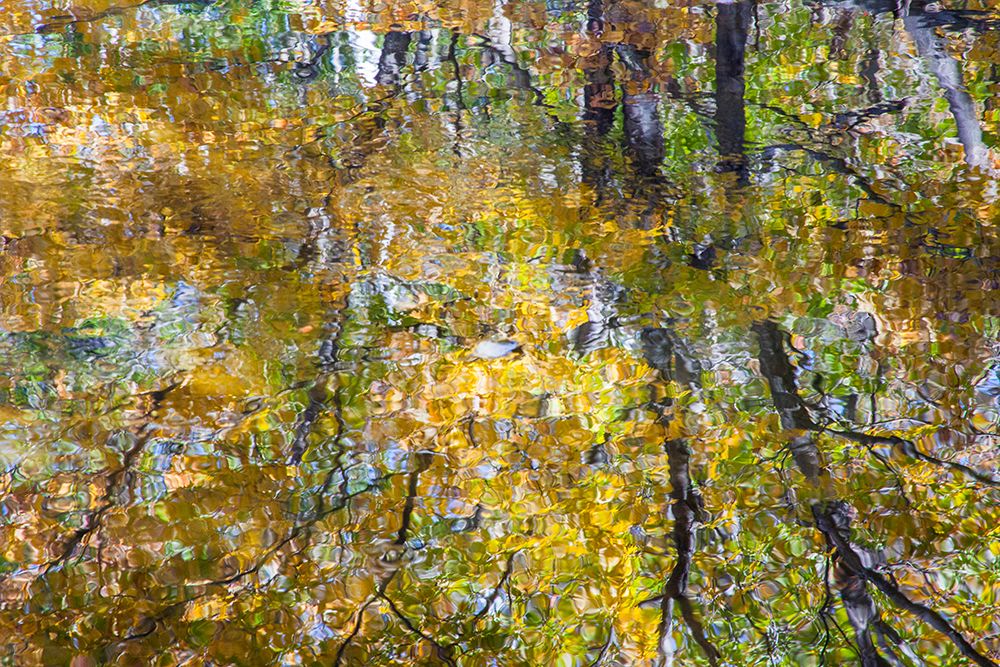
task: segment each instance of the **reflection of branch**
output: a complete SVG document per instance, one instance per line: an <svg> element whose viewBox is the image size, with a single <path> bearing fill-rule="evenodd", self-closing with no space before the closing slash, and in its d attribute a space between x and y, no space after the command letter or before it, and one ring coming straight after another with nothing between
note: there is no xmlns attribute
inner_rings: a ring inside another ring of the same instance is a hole
<svg viewBox="0 0 1000 667"><path fill-rule="evenodd" d="M917 617L948 638L964 656L981 667L998 667L996 662L982 654L953 626L937 611L912 600L900 590L898 586L880 573L866 565L838 524L836 513L830 510L830 504L816 504L813 509L818 528L836 549L838 557L849 572L874 586L897 606Z"/></svg>
<svg viewBox="0 0 1000 667"><path fill-rule="evenodd" d="M380 583L376 593L370 596L356 611L354 627L339 647L333 663L333 667L339 667L342 659L347 648L356 637L362 626L364 614L368 607L383 595L385 590L399 571L398 567L390 572Z"/></svg>
<svg viewBox="0 0 1000 667"><path fill-rule="evenodd" d="M613 623L609 629L608 638L602 646L598 655L589 667L599 667L607 655L609 650L615 639L615 632Z"/></svg>
<svg viewBox="0 0 1000 667"><path fill-rule="evenodd" d="M270 559L282 549L303 534L309 534L313 526L326 517L348 506L353 498L377 488L385 481L397 475L392 473L378 477L365 487L350 493L342 486L342 494L336 503L327 508L323 508L325 494L335 473L343 468L342 464L338 464L330 470L319 490L319 510L309 519L294 526L281 538L272 543L251 566L226 577L205 582L200 585L204 591L165 606L153 616L145 618L141 623L142 630L138 632L130 632L117 643L135 640L152 634L161 622L177 611L183 609L191 603L212 595L214 589L222 588L237 583L252 574L259 572ZM383 582L383 586L388 585L398 568Z"/></svg>
<svg viewBox="0 0 1000 667"><path fill-rule="evenodd" d="M798 393L794 369L784 350L784 334L772 320L758 321L752 327L757 336L760 347L760 368L768 383L776 410L779 414L783 428L804 430L817 433L826 433L869 446L876 445L888 445L898 449L912 459L957 471L981 483L991 486L1000 486L1000 480L986 473L978 471L961 463L944 460L921 451L914 442L896 435L886 436L873 435L848 429L831 429L816 423L809 413L807 405ZM803 439L811 436L794 439L790 448L798 461L800 454L806 454L809 448L797 446L803 444ZM806 474L809 478L815 474Z"/></svg>
<svg viewBox="0 0 1000 667"><path fill-rule="evenodd" d="M144 422L136 432L136 439L132 446L124 455L119 468L109 474L105 492L98 508L88 513L81 526L65 541L59 555L44 565L43 574L73 557L82 543L99 528L104 515L115 506L117 495L128 473L152 436L151 420L154 412L170 391L181 385L178 381L164 388L142 394L149 397L150 402L144 413Z"/></svg>
<svg viewBox="0 0 1000 667"><path fill-rule="evenodd" d="M852 509L845 501L816 502L812 507L816 526L835 550L834 563L840 567L838 587L856 636L863 667L879 667L890 664L877 650L870 636L873 630L886 655L896 664L902 664L891 644L899 645L901 641L895 631L882 620L866 584L871 583L896 605L920 619L949 638L964 655L983 667L999 667L993 661L981 654L937 611L909 599L895 584L867 564L873 554L860 555L849 541L850 520ZM820 432L830 432L868 445L878 438L855 432L830 431L817 425L808 414L798 392L793 368L784 349L781 333L774 321L762 321L753 325L760 347L760 367L769 384L775 408L782 417L782 426ZM919 452L912 443L901 438L882 438L880 442L900 445L912 457L947 464ZM820 470L806 463L797 455L797 462L809 480L816 484ZM805 436L810 449L816 450L812 437ZM818 451L806 458L819 458ZM966 471L978 474L963 466Z"/></svg>
<svg viewBox="0 0 1000 667"><path fill-rule="evenodd" d="M360 631L363 621L363 616L368 607L378 599L384 600L395 614L409 630L431 644L443 662L449 665L456 665L452 657L453 645L443 645L431 636L419 629L396 605L386 592L390 583L402 568L402 561L398 560L396 565L387 576L383 578L374 594L357 609L353 628L338 649L333 665L337 667L341 664L345 651ZM430 466L430 454L422 451L418 456L417 466L409 475L408 492L404 507L400 529L394 544L403 547L403 552L407 551L406 542L418 489L419 475Z"/></svg>
<svg viewBox="0 0 1000 667"><path fill-rule="evenodd" d="M825 665L826 661L826 656L830 639L830 634L829 621L837 622L831 611L833 600L833 596L829 581L829 575L831 564L831 559L829 555L826 559L824 568L823 579L825 594L824 600L818 612L818 616L824 627L824 634L823 643L820 649L819 656L820 665Z"/></svg>
<svg viewBox="0 0 1000 667"><path fill-rule="evenodd" d="M420 630L397 606L393 600L386 595L384 591L379 591L378 596L385 601L393 612L409 630L432 645L437 653L438 657L450 666L455 666L456 663L452 656L453 650L451 646L445 646L440 643L430 635Z"/></svg>
<svg viewBox="0 0 1000 667"><path fill-rule="evenodd" d="M44 565L44 573L72 558L79 546L84 542L86 538L98 529L104 516L115 504L114 497L117 493L127 471L131 468L139 454L148 442L152 432L148 424L144 424L133 445L124 455L121 466L109 476L109 481L102 500L100 506L87 514L82 526L75 531L65 542L58 556Z"/></svg>
<svg viewBox="0 0 1000 667"><path fill-rule="evenodd" d="M383 578L374 594L357 609L353 628L338 649L333 665L335 667L340 665L347 647L356 637L362 626L364 613L375 600L381 599L388 603L393 612L404 624L408 629L430 643L434 647L442 661L449 665L456 665L452 656L452 646L446 646L441 644L431 636L423 632L407 617L403 613L387 595L386 590L393 579L402 569L401 559L387 576ZM394 544L403 547L403 554L408 549L406 543L418 489L419 475L429 467L431 458L428 452L417 453L418 460L416 468L409 474L408 490L401 521L401 526ZM329 480L333 472L326 478Z"/></svg>
<svg viewBox="0 0 1000 667"><path fill-rule="evenodd" d="M472 620L472 627L474 631L476 625L489 611L499 596L504 586L512 575L514 559L518 552L514 551L509 554L506 560L505 568L496 586L486 600L483 608L475 614Z"/></svg>
<svg viewBox="0 0 1000 667"><path fill-rule="evenodd" d="M777 151L799 151L804 152L815 160L827 165L836 172L851 178L857 187L863 191L870 199L901 213L905 213L904 207L892 201L876 191L863 175L857 172L845 159L820 150L792 142L772 145L762 149L762 153L767 154Z"/></svg>
<svg viewBox="0 0 1000 667"><path fill-rule="evenodd" d="M923 452L919 450L914 442L896 435L888 436L873 435L857 431L823 428L819 430L868 446L877 445L887 445L898 449L911 458L938 466L955 470L983 484L1000 487L1000 481L991 475L976 470L959 462L944 460Z"/></svg>
<svg viewBox="0 0 1000 667"><path fill-rule="evenodd" d="M333 663L333 667L339 667L345 651L350 643L355 639L361 628L364 614L367 609L377 598L373 596L359 607L355 615L355 621L354 626L351 631L339 647Z"/></svg>

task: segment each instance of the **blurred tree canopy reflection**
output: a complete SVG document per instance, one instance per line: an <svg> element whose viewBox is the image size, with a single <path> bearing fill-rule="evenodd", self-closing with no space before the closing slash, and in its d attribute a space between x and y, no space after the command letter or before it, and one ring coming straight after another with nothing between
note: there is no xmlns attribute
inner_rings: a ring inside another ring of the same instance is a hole
<svg viewBox="0 0 1000 667"><path fill-rule="evenodd" d="M638 2L263 0L7 0L0 18L0 484L0 665L824 665L996 665L1000 659L1000 300L1000 103L1000 9L995 2Z"/></svg>

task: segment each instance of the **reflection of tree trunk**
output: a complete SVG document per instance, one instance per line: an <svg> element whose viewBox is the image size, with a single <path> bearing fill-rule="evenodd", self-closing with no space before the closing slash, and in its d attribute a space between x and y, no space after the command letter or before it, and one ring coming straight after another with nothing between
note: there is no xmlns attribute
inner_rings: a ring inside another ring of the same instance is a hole
<svg viewBox="0 0 1000 667"><path fill-rule="evenodd" d="M898 644L901 640L892 628L883 622L874 601L868 592L866 580L844 563L842 554L838 551L831 537L831 531L836 530L849 534L853 511L848 504L841 501L815 503L812 507L817 526L824 535L832 555L835 586L839 592L853 630L860 655L862 667L882 667L902 664L889 641ZM889 660L882 656L872 639L873 630Z"/></svg>
<svg viewBox="0 0 1000 667"><path fill-rule="evenodd" d="M873 105L881 103L883 98L877 78L880 67L880 51L876 48L872 47L867 51L860 74L866 85L865 88L868 100Z"/></svg>
<svg viewBox="0 0 1000 667"><path fill-rule="evenodd" d="M464 98L464 83L462 78L461 67L457 55L457 48L459 36L457 29L452 29L446 60L452 64L455 88L453 109L454 113L454 139L453 153L461 158L461 148L463 127L462 112L466 109Z"/></svg>
<svg viewBox="0 0 1000 667"><path fill-rule="evenodd" d="M417 45L415 51L414 62L414 66L417 71L425 71L431 66L431 49L433 41L433 35L431 31L427 30L422 30L417 33Z"/></svg>
<svg viewBox="0 0 1000 667"><path fill-rule="evenodd" d="M672 534L675 547L675 563L665 583L661 601L661 616L657 664L661 666L672 665L674 658L673 631L673 610L676 605L693 638L712 665L717 665L721 656L709 639L688 595L688 584L695 547L695 528L704 511L700 494L690 481L690 448L684 439L668 439L665 444L671 484L671 513L673 520ZM683 341L669 330L650 328L642 332L643 353L648 364L657 370L665 381L678 381L695 390L700 387L701 365L692 357ZM666 424L670 419L665 408L661 408L659 419Z"/></svg>
<svg viewBox="0 0 1000 667"><path fill-rule="evenodd" d="M816 427L797 392L795 371L784 349L785 336L773 321L767 320L756 322L753 326L753 330L757 337L760 348L759 360L761 372L768 382L774 404L781 421L782 428L808 430Z"/></svg>
<svg viewBox="0 0 1000 667"><path fill-rule="evenodd" d="M640 227L648 230L658 224L657 215L669 195L667 188L668 184L660 172L665 153L664 129L660 120L660 97L655 88L655 81L648 61L650 54L627 44L618 44L615 49L620 61L629 71L629 78L622 83L623 125L627 151L631 164L632 181L629 197L637 202L645 201L645 208L640 214Z"/></svg>
<svg viewBox="0 0 1000 667"><path fill-rule="evenodd" d="M621 85L621 102L626 153L631 166L628 188L633 190L623 198L628 201L646 202L646 208L641 214L641 225L647 229L657 223L653 218L661 202L667 199L660 170L665 154L664 131L660 118L659 99L649 61L650 53L627 43L602 43L595 54L581 65L586 77L583 118L590 147L610 132L618 105L616 98L616 83ZM598 190L598 199L611 182L611 169L606 158L597 150L590 150L582 165L584 180ZM605 0L588 0L588 31L598 37L603 33ZM629 73L620 81L616 82L612 65L615 55Z"/></svg>
<svg viewBox="0 0 1000 667"><path fill-rule="evenodd" d="M343 433L345 427L342 414L342 398L341 381L336 375L337 356L339 349L339 340L344 329L344 324L340 322L336 336L322 345L320 353L319 373L309 393L309 401L299 418L295 428L293 440L289 455L288 465L299 465L309 445L309 439L319 418L331 403L338 426L338 435ZM336 386L331 393L328 385L332 380L336 382Z"/></svg>
<svg viewBox="0 0 1000 667"><path fill-rule="evenodd" d="M582 153L582 180L594 188L599 202L611 181L611 168L608 157L600 144L610 131L614 123L614 116L617 105L614 89L614 76L610 68L613 52L610 47L604 46L584 69L587 82L584 88L584 107L583 115L586 144Z"/></svg>
<svg viewBox="0 0 1000 667"><path fill-rule="evenodd" d="M596 54L581 64L586 81L584 88L584 105L583 116L586 139L581 167L583 181L595 188L599 201L610 180L610 164L600 145L601 141L610 131L614 123L614 117L617 106L614 87L615 83L611 66L614 52L611 46L602 45ZM588 30L597 37L603 30L603 0L592 0L588 5Z"/></svg>
<svg viewBox="0 0 1000 667"><path fill-rule="evenodd" d="M430 454L419 451L416 455L416 464L409 476L406 498L401 516L401 523L395 544L401 546L405 545L409 535L415 503L418 496L419 476L430 467L431 459Z"/></svg>
<svg viewBox="0 0 1000 667"><path fill-rule="evenodd" d="M520 89L532 91L536 98L536 103L544 105L544 93L532 83L531 73L520 64L512 44L513 23L504 13L505 0L494 0L494 13L488 23L488 30L487 59L483 66L489 67L497 59L510 67L513 75L513 85Z"/></svg>
<svg viewBox="0 0 1000 667"><path fill-rule="evenodd" d="M671 483L671 513L673 517L673 536L675 547L675 564L665 585L661 607L659 663L664 666L673 662L672 622L674 603L678 606L682 616L692 635L712 665L717 665L720 657L719 653L706 636L704 627L696 614L687 592L691 565L695 550L695 529L699 516L703 512L700 494L691 484L689 469L690 450L685 440L670 440L665 443Z"/></svg>
<svg viewBox="0 0 1000 667"><path fill-rule="evenodd" d="M785 429L814 429L815 425L798 395L794 369L784 348L784 335L773 321L760 321L752 325L759 344L759 363L761 372L767 380L775 408ZM880 616L863 579L841 566L839 553L833 552L836 585L846 610L857 641L862 667L881 667L888 664L874 646L870 630L874 622L881 623ZM812 485L817 485L825 473L820 452L811 433L792 438L789 446L796 464ZM840 507L843 503L816 504L813 509L817 517L825 511Z"/></svg>
<svg viewBox="0 0 1000 667"><path fill-rule="evenodd" d="M988 150L983 141L982 133L974 100L965 89L959 62L948 54L944 39L939 36L923 15L909 15L904 18L904 26L915 42L919 54L925 61L941 87L957 126L958 136L965 150L965 159L968 164L974 166L985 166L988 160Z"/></svg>
<svg viewBox="0 0 1000 667"><path fill-rule="evenodd" d="M53 19L52 21L35 26L35 32L41 34L51 34L71 26L87 23L91 23L146 7L150 8L162 6L185 5L189 4L202 8L206 7L212 4L211 0L158 0L143 0L143 1L120 6L113 6L102 11L92 13L74 8Z"/></svg>
<svg viewBox="0 0 1000 667"><path fill-rule="evenodd" d="M630 45L620 44L617 48L617 52L622 62L629 70L631 78L623 87L622 103L625 138L631 156L634 171L642 178L651 178L656 176L665 154L663 127L659 115L659 96L654 90L653 78L648 62L650 54Z"/></svg>
<svg viewBox="0 0 1000 667"><path fill-rule="evenodd" d="M385 35L376 77L377 83L387 86L394 86L399 85L401 71L406 62L406 56L411 40L410 33L394 30Z"/></svg>
<svg viewBox="0 0 1000 667"><path fill-rule="evenodd" d="M651 177L656 176L665 154L663 128L659 116L659 95L651 91L633 94L629 93L624 94L622 100L624 115L624 127L626 140L632 156L634 169L640 176Z"/></svg>
<svg viewBox="0 0 1000 667"><path fill-rule="evenodd" d="M844 501L833 499L813 503L812 510L816 527L825 537L834 567L835 583L854 631L863 667L878 667L904 665L896 648L902 641L895 631L883 621L867 586L870 582L897 606L907 611L948 637L964 655L977 664L996 667L995 663L981 654L943 617L932 609L909 599L896 584L876 570L882 558L880 554L853 544L850 540L850 530L854 509ZM760 348L759 360L760 370L769 385L773 402L783 428L813 431L822 431L807 412L804 402L798 392L794 369L784 347L785 336L773 321L759 321L752 326ZM813 432L792 438L789 446L798 467L811 484L819 486L825 471ZM881 653L872 638L873 633L881 649Z"/></svg>
<svg viewBox="0 0 1000 667"><path fill-rule="evenodd" d="M998 667L996 662L982 654L955 628L939 613L927 606L912 600L901 590L895 582L875 569L871 552L850 542L850 517L853 511L843 500L813 504L813 511L818 528L827 540L829 547L834 550L836 562L850 577L847 581L856 581L858 586L869 582L894 604L919 619L945 636L956 646L961 654L980 667ZM876 615L872 620L865 610L856 610L862 614L861 619L869 619L883 649L889 648L892 664L903 664L890 648L888 642L900 643L900 637ZM871 665L887 665L883 658Z"/></svg>
<svg viewBox="0 0 1000 667"><path fill-rule="evenodd" d="M854 11L850 9L841 10L839 17L833 27L829 51L831 58L842 61L847 59L847 54L845 49L848 39L849 34L854 26Z"/></svg>
<svg viewBox="0 0 1000 667"><path fill-rule="evenodd" d="M746 43L751 14L751 4L746 1L734 2L721 2L716 5L716 105L715 117L721 169L737 173L741 182L748 177L745 152L746 119L744 95L745 89L744 72Z"/></svg>
<svg viewBox="0 0 1000 667"><path fill-rule="evenodd" d="M318 45L306 61L296 62L293 71L296 78L303 81L313 81L319 74L319 67L321 62L331 48L331 41L329 32L315 36Z"/></svg>
<svg viewBox="0 0 1000 667"><path fill-rule="evenodd" d="M987 111L992 111L1000 109L1000 64L993 63L990 68L990 90L994 92L985 101L984 106Z"/></svg>
<svg viewBox="0 0 1000 667"><path fill-rule="evenodd" d="M384 38L375 79L378 84L392 88L388 95L370 100L365 108L349 119L351 132L350 145L342 148L340 162L343 170L338 173L337 182L342 185L349 183L367 160L368 156L379 148L376 144L382 135L387 123L385 112L390 106L393 98L402 93L401 80L401 71L404 66L411 39L410 32L390 31ZM332 189L328 198L333 194Z"/></svg>
<svg viewBox="0 0 1000 667"><path fill-rule="evenodd" d="M693 356L684 341L667 329L661 328L648 328L643 331L641 336L646 363L658 371L664 379L676 381L682 385L694 388L701 387L701 379L702 367L698 360Z"/></svg>
<svg viewBox="0 0 1000 667"><path fill-rule="evenodd" d="M990 486L1000 486L1000 481L993 476L956 461L944 460L920 450L913 441L894 435L874 435L845 428L831 429L816 423L810 415L805 403L797 393L795 372L784 351L783 345L785 336L772 321L764 321L753 324L753 330L757 335L761 351L760 361L762 373L768 381L772 395L772 399L779 414L783 428L827 433L869 446L882 445L893 447L910 458L950 470ZM805 440L814 436L807 434L793 440L792 447L797 456Z"/></svg>
<svg viewBox="0 0 1000 667"><path fill-rule="evenodd" d="M604 46L594 58L594 63L584 68L587 83L584 88L584 106L583 118L587 125L587 131L598 137L605 137L613 126L615 110L617 106L614 90L614 76L610 68L613 52L610 47Z"/></svg>

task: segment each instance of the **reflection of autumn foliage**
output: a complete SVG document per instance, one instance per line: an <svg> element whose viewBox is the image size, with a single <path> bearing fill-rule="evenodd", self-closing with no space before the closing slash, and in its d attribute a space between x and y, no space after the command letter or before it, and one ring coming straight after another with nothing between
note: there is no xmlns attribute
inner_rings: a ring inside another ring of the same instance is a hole
<svg viewBox="0 0 1000 667"><path fill-rule="evenodd" d="M995 140L996 35L980 28L996 15L938 11L933 35L911 20L908 32L872 7L705 5L631 2L265 3L87 3L60 11L22 0L0 16L6 103L0 122L0 627L10 639L1 655L14 664L454 664L458 665L813 664L997 661L997 607L997 262L995 164L970 165L947 102L937 102L912 34L948 48L933 54L938 73L961 73L986 145Z"/></svg>

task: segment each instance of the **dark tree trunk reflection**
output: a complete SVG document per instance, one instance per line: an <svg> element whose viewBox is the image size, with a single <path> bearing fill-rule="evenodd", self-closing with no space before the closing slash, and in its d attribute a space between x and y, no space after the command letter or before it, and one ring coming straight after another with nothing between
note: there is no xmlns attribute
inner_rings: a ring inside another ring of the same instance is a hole
<svg viewBox="0 0 1000 667"><path fill-rule="evenodd" d="M690 445L686 439L671 438L664 443L671 485L671 497L670 513L673 521L672 535L675 551L675 561L665 583L661 601L661 617L659 631L658 665L672 664L675 651L673 636L674 606L678 608L685 625L711 665L718 665L722 656L709 637L688 593L688 586L695 549L697 523L704 521L703 501L690 476ZM666 382L675 381L697 392L701 385L701 365L690 353L685 342L669 329L651 328L642 332L643 353L647 362ZM658 405L658 418L665 426L674 418L669 405Z"/></svg>
<svg viewBox="0 0 1000 667"><path fill-rule="evenodd" d="M406 63L406 56L411 40L410 32L390 31L384 38L383 47L380 55L376 80L379 85L394 86L399 85L401 71Z"/></svg>
<svg viewBox="0 0 1000 667"><path fill-rule="evenodd" d="M857 511L845 501L834 497L812 502L811 508L816 527L825 538L833 567L835 584L854 632L861 663L865 667L877 667L905 664L898 653L903 645L899 634L884 622L868 588L869 583L900 608L910 613L949 638L961 653L978 665L996 665L993 661L982 654L938 612L909 598L893 581L880 571L885 568L882 554L854 544L851 540L851 525ZM824 431L809 415L804 401L799 394L794 369L784 346L786 336L773 321L759 321L752 326L759 346L759 362L761 373L768 382L775 408L785 429L810 431L806 434L790 438L789 448L798 467L809 483L827 494L825 466L813 432Z"/></svg>
<svg viewBox="0 0 1000 667"><path fill-rule="evenodd" d="M665 152L663 127L660 117L660 97L655 89L655 85L649 63L650 54L646 51L637 49L631 45L621 44L616 48L621 61L629 70L630 80L623 84L622 104L625 137L634 172L644 179L653 179L657 177Z"/></svg>
<svg viewBox="0 0 1000 667"><path fill-rule="evenodd" d="M582 152L582 180L594 188L599 203L610 185L611 167L602 143L613 127L617 105L614 75L611 68L614 57L614 49L608 45L602 45L596 54L581 64L585 78L583 115L585 142ZM603 0L592 0L588 6L588 31L598 38L604 29Z"/></svg>
<svg viewBox="0 0 1000 667"><path fill-rule="evenodd" d="M658 212L669 198L668 183L661 173L665 152L665 141L657 83L650 63L651 53L624 41L613 43L601 42L595 55L588 57L581 67L585 76L583 120L586 144L583 148L582 168L584 181L596 189L598 202L604 201L614 179L609 158L603 153L601 144L614 125L617 108L621 106L624 140L624 151L629 167L621 176L621 187L624 192L622 205L642 207L637 212L639 226L647 229L656 225ZM604 29L606 5L602 0L592 0L588 5L588 30L594 38L600 39ZM616 81L614 67L616 63L625 71ZM620 103L617 96L620 90Z"/></svg>
<svg viewBox="0 0 1000 667"><path fill-rule="evenodd" d="M745 109L745 51L752 10L751 2L720 2L716 7L716 60L715 99L716 103L715 120L721 170L734 172L741 184L747 180L748 172L745 153L746 114Z"/></svg>

